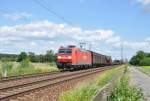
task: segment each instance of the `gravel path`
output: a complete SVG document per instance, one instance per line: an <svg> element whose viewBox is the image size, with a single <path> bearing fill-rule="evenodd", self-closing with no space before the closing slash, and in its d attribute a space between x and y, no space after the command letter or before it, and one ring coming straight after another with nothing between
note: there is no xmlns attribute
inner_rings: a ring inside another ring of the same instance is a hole
<svg viewBox="0 0 150 101"><path fill-rule="evenodd" d="M131 79L130 83L132 84L130 85L135 85L141 88L142 89L146 99L144 100L146 101L150 101L150 77L149 77L145 74L136 69L137 68L131 67L129 70Z"/></svg>

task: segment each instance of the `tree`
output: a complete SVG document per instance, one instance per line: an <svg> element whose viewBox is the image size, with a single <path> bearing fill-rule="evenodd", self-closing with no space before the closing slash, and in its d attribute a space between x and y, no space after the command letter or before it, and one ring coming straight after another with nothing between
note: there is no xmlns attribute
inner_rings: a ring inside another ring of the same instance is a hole
<svg viewBox="0 0 150 101"><path fill-rule="evenodd" d="M150 66L150 58L146 57L144 59L140 61L140 65L144 66L147 65L145 66Z"/></svg>
<svg viewBox="0 0 150 101"><path fill-rule="evenodd" d="M147 53L147 57L149 57L150 59L150 53Z"/></svg>
<svg viewBox="0 0 150 101"><path fill-rule="evenodd" d="M4 54L0 53L0 60L4 61L2 60L12 61L16 61L18 56L19 55L13 54Z"/></svg>
<svg viewBox="0 0 150 101"><path fill-rule="evenodd" d="M47 54L42 54L38 55L34 54L36 53L30 52L27 54L26 52L22 52L18 55L12 54L0 54L0 58L1 62L3 60L15 61L20 62L26 59L27 58L29 58L29 61L34 62L52 62L56 61L56 57L54 51L53 50L49 50L45 53Z"/></svg>
<svg viewBox="0 0 150 101"><path fill-rule="evenodd" d="M48 62L54 62L56 57L55 56L54 52L52 50L48 50L45 55L45 61Z"/></svg>
<svg viewBox="0 0 150 101"><path fill-rule="evenodd" d="M130 61L130 64L135 65L139 65L140 61L136 56L133 56Z"/></svg>
<svg viewBox="0 0 150 101"><path fill-rule="evenodd" d="M141 66L146 65L150 65L150 54L149 53L145 53L142 51L138 51L136 55L131 58L130 63L130 64L135 65L143 65Z"/></svg>
<svg viewBox="0 0 150 101"><path fill-rule="evenodd" d="M145 53L142 51L138 51L137 54L137 58L140 60L144 59L145 56L146 58L146 53Z"/></svg>
<svg viewBox="0 0 150 101"><path fill-rule="evenodd" d="M38 62L37 58L35 54L36 53L31 52L27 53L29 54L29 60L32 62Z"/></svg>
<svg viewBox="0 0 150 101"><path fill-rule="evenodd" d="M26 52L21 52L18 57L17 62L20 62L27 58L28 56Z"/></svg>

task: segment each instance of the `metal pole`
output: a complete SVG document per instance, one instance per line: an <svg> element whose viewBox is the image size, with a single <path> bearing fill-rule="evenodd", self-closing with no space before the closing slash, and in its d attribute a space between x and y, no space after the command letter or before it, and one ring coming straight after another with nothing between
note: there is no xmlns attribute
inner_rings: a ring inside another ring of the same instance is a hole
<svg viewBox="0 0 150 101"><path fill-rule="evenodd" d="M80 43L80 48L82 49L86 49L86 43L82 42L84 43Z"/></svg>
<svg viewBox="0 0 150 101"><path fill-rule="evenodd" d="M91 51L92 45L90 42L89 47L90 52Z"/></svg>
<svg viewBox="0 0 150 101"><path fill-rule="evenodd" d="M121 60L123 63L123 41L121 44Z"/></svg>

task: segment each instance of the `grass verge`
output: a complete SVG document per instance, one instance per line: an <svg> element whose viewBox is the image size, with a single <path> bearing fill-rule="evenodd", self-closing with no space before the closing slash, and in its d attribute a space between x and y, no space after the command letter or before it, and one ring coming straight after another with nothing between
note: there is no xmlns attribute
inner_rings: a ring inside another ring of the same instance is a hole
<svg viewBox="0 0 150 101"><path fill-rule="evenodd" d="M91 101L92 99L96 94L100 88L101 88L111 80L114 76L114 74L115 76L117 71L117 73L121 70L118 68L113 68L115 69L108 70L106 71L97 78L95 82L93 81L89 83L83 84L79 86L78 86L74 89L73 90L62 93L59 98L59 101Z"/></svg>

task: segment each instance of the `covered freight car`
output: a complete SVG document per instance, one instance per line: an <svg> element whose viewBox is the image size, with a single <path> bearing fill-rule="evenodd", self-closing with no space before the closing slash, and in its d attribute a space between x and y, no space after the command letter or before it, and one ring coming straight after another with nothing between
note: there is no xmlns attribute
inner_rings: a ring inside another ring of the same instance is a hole
<svg viewBox="0 0 150 101"><path fill-rule="evenodd" d="M112 61L110 56L108 56L97 53L91 51L92 57L92 66L97 67L98 66L102 66L111 65Z"/></svg>

